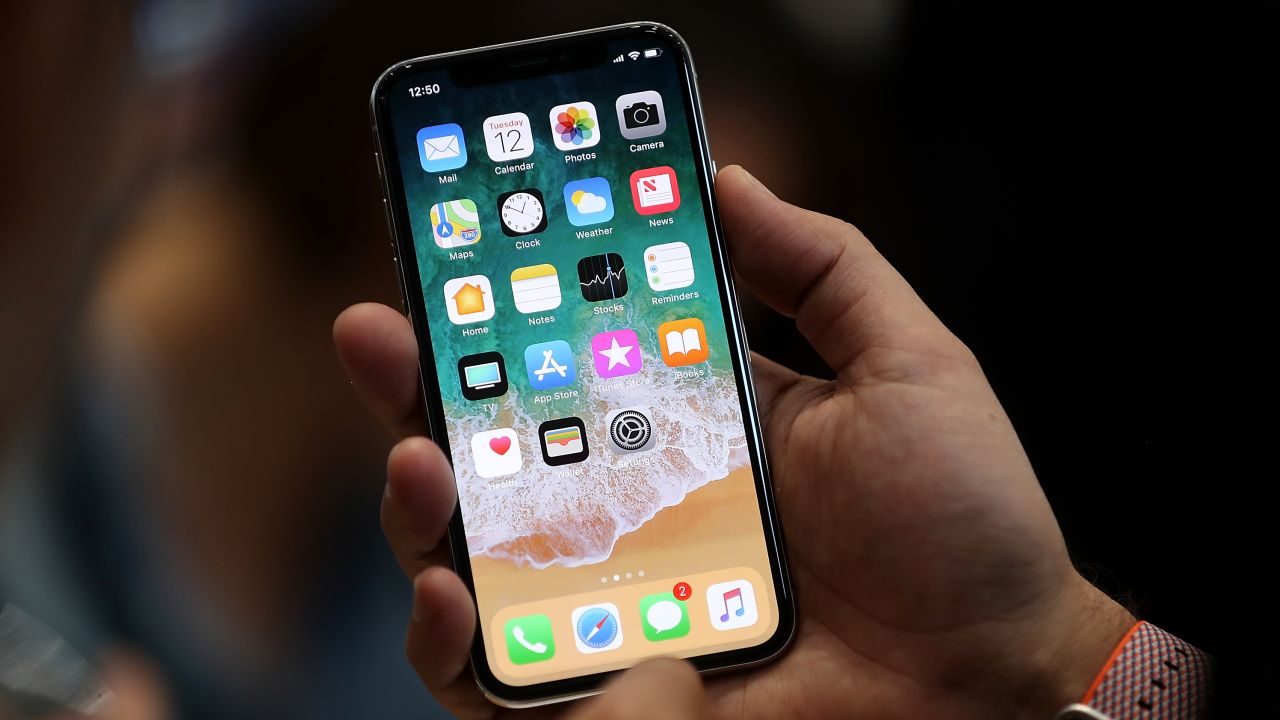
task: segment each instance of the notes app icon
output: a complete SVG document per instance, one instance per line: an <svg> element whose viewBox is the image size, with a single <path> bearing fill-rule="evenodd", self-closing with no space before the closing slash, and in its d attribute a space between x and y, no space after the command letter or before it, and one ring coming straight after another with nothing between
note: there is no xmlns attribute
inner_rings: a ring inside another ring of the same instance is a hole
<svg viewBox="0 0 1280 720"><path fill-rule="evenodd" d="M517 268L511 275L511 285L516 308L523 313L545 312L557 308L561 303L562 298L557 271L551 263Z"/></svg>
<svg viewBox="0 0 1280 720"><path fill-rule="evenodd" d="M702 322L695 317L663 323L659 326L658 333L662 358L668 366L677 367L705 362L709 356L705 328Z"/></svg>
<svg viewBox="0 0 1280 720"><path fill-rule="evenodd" d="M719 631L725 631L754 626L758 621L758 610L753 588L748 580L736 580L731 582L713 584L706 590L706 598L709 616L713 628Z"/></svg>

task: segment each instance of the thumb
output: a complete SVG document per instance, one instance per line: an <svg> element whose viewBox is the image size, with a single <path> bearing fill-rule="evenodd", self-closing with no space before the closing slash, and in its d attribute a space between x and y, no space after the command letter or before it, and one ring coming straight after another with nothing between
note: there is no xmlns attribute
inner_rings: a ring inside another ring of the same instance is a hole
<svg viewBox="0 0 1280 720"><path fill-rule="evenodd" d="M645 662L627 671L607 686L605 694L585 703L571 716L571 720L648 720L652 718L667 720L700 720L708 715L707 703L700 678L690 664L685 661L663 658Z"/></svg>
<svg viewBox="0 0 1280 720"><path fill-rule="evenodd" d="M775 310L796 319L797 326L831 368L845 372L860 354L876 346L912 351L940 352L945 344L961 347L903 278L856 228L838 219L800 208L779 199L739 165L722 169L716 177L716 194L734 266L742 285Z"/></svg>

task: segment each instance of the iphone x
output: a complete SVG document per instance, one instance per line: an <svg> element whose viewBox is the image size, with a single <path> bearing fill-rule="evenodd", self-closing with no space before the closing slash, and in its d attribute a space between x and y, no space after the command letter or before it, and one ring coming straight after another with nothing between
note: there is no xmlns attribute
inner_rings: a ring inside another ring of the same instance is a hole
<svg viewBox="0 0 1280 720"><path fill-rule="evenodd" d="M688 47L674 31L657 23L638 23L405 61L384 72L372 92L372 116L403 298L421 349L421 377L430 431L454 465L459 501L449 532L455 568L474 593L479 619L471 660L478 684L493 701L512 707L536 704L593 693L608 676L655 655L687 658L703 671L722 670L766 661L784 650L795 628L795 611L752 388L748 355L713 193L714 179Z"/></svg>

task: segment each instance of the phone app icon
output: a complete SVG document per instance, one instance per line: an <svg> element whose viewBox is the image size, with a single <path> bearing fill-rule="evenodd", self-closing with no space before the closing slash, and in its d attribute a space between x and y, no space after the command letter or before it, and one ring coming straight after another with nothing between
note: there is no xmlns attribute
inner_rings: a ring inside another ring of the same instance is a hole
<svg viewBox="0 0 1280 720"><path fill-rule="evenodd" d="M574 361L569 344L561 339L527 346L524 355L528 380L531 386L536 390L544 390L571 384L577 380Z"/></svg>
<svg viewBox="0 0 1280 720"><path fill-rule="evenodd" d="M458 363L459 376L462 393L466 399L475 401L497 397L504 395L508 389L507 373L503 356L496 351L463 356Z"/></svg>
<svg viewBox="0 0 1280 720"><path fill-rule="evenodd" d="M634 207L637 213L647 215L670 212L676 210L680 204L680 194L675 172L669 165L635 171L630 177L630 183Z"/></svg>
<svg viewBox="0 0 1280 720"><path fill-rule="evenodd" d="M582 296L588 301L597 302L621 298L626 295L628 287L624 263L620 255L613 252L581 258L577 267Z"/></svg>
<svg viewBox="0 0 1280 720"><path fill-rule="evenodd" d="M706 600L711 623L714 628L721 631L750 627L758 622L758 612L753 587L748 580L736 580L712 585L706 590Z"/></svg>
<svg viewBox="0 0 1280 720"><path fill-rule="evenodd" d="M659 326L658 333L662 357L667 366L678 367L704 362L710 357L704 324L696 317L663 323Z"/></svg>
<svg viewBox="0 0 1280 720"><path fill-rule="evenodd" d="M513 663L521 665L545 661L555 656L555 645L550 618L542 613L509 619L504 627L509 660Z"/></svg>
<svg viewBox="0 0 1280 720"><path fill-rule="evenodd" d="M487 117L481 126L485 136L487 151L490 159L496 162L503 162L527 157L533 153L534 147L531 124L527 115L519 112Z"/></svg>
<svg viewBox="0 0 1280 720"><path fill-rule="evenodd" d="M549 113L550 124L555 145L561 151L572 151L588 148L598 144L600 139L597 113L593 104L584 101L554 106Z"/></svg>
<svg viewBox="0 0 1280 720"><path fill-rule="evenodd" d="M596 334L591 341L593 362L596 373L600 378L611 378L629 375L639 372L643 364L636 332L630 328Z"/></svg>
<svg viewBox="0 0 1280 720"><path fill-rule="evenodd" d="M614 209L609 182L601 176L589 179L572 181L564 186L563 192L567 217L574 226L582 226L607 222L614 217Z"/></svg>
<svg viewBox="0 0 1280 720"><path fill-rule="evenodd" d="M522 460L519 442L515 432L510 428L501 428L477 433L471 437L471 445L474 467L478 475L484 478L490 478L508 475L518 472L522 466Z"/></svg>
<svg viewBox="0 0 1280 720"><path fill-rule="evenodd" d="M682 637L689 633L690 625L686 603L677 599L670 591L646 596L640 600L640 612L645 638L654 642Z"/></svg>
<svg viewBox="0 0 1280 720"><path fill-rule="evenodd" d="M455 123L449 123L421 128L417 133L416 140L420 156L421 165L425 171L435 173L456 169L465 165L467 161L466 145L461 127Z"/></svg>
<svg viewBox="0 0 1280 720"><path fill-rule="evenodd" d="M667 124L662 96L657 91L643 91L621 95L616 101L617 118L621 134L628 139L638 139L662 134L667 128Z"/></svg>
<svg viewBox="0 0 1280 720"><path fill-rule="evenodd" d="M648 247L644 252L644 257L648 282L651 289L658 292L668 291L683 288L692 284L696 278L689 246L683 242L673 242Z"/></svg>
<svg viewBox="0 0 1280 720"><path fill-rule="evenodd" d="M556 466L580 462L586 459L589 453L584 422L578 416L547 421L541 424L538 431L544 460L548 465Z"/></svg>
<svg viewBox="0 0 1280 720"><path fill-rule="evenodd" d="M548 223L544 197L537 188L527 188L500 194L497 199L497 207L503 231L508 236L517 236L545 231Z"/></svg>
<svg viewBox="0 0 1280 720"><path fill-rule="evenodd" d="M515 306L522 313L530 313L543 312L555 309L561 304L562 297L559 282L558 274L554 266L549 264L542 264L515 269L511 275L511 284Z"/></svg>
<svg viewBox="0 0 1280 720"><path fill-rule="evenodd" d="M628 454L650 450L654 447L654 428L647 409L637 408L627 408L611 412L605 419L610 447L616 454Z"/></svg>
<svg viewBox="0 0 1280 720"><path fill-rule="evenodd" d="M439 247L448 249L477 243L481 238L481 231L476 204L470 198L432 204L429 216L435 242Z"/></svg>
<svg viewBox="0 0 1280 720"><path fill-rule="evenodd" d="M572 612L571 621L574 631L576 644L579 651L586 654L602 652L612 650L621 646L623 639L622 629L620 624L618 608L613 603L601 603L577 608Z"/></svg>
<svg viewBox="0 0 1280 720"><path fill-rule="evenodd" d="M483 275L475 275L447 280L443 289L448 316L454 324L465 324L483 321L492 318L494 314L493 295L489 279Z"/></svg>

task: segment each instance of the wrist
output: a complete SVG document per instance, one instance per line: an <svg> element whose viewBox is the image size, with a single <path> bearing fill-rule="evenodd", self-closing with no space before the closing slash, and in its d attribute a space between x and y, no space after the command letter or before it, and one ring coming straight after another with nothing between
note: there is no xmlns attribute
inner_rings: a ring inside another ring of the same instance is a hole
<svg viewBox="0 0 1280 720"><path fill-rule="evenodd" d="M1019 716L1031 720L1050 720L1063 707L1080 701L1126 634L1135 626L1136 619L1131 613L1074 572L1067 589L1056 597L1049 611L1042 616L1038 636L1029 649L1030 659L1024 665L1026 672L1022 690Z"/></svg>

